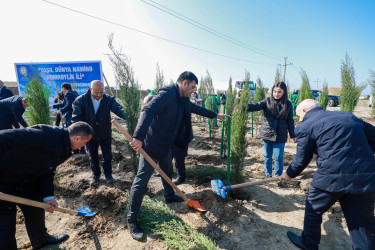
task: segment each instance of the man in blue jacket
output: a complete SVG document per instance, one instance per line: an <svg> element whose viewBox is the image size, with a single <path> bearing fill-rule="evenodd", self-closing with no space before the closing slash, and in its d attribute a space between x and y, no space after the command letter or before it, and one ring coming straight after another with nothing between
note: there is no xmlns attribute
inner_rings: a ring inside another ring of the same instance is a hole
<svg viewBox="0 0 375 250"><path fill-rule="evenodd" d="M25 108L28 107L28 103L27 103L26 99L20 96L14 96L1 100L0 101L0 130L8 129L12 129L12 125L16 128L20 128L19 124L20 124L24 127L28 126L27 122L24 120L22 116L25 111Z"/></svg>
<svg viewBox="0 0 375 250"><path fill-rule="evenodd" d="M154 159L158 161L160 167L169 178L171 178L173 169L172 162L172 147L175 145L181 148L186 148L192 131L191 120L191 113L198 114L210 118L216 117L222 119L225 115L215 113L190 102L189 96L195 91L198 80L196 76L191 72L185 71L178 78L177 83L161 88L156 96L144 106L136 128L130 145L137 151L141 148ZM132 237L139 241L144 239L145 235L138 225L137 218L146 189L149 180L154 170L141 154L139 162L138 172L135 178L130 191L129 210L127 217L129 229ZM176 195L172 187L162 178L166 203L179 202L183 201L182 197Z"/></svg>
<svg viewBox="0 0 375 250"><path fill-rule="evenodd" d="M107 183L113 183L114 179L112 176L112 167L111 163L112 159L111 142L111 111L119 117L125 120L125 115L122 106L116 101L114 97L104 94L104 84L98 80L91 81L91 86L87 93L78 97L73 105L73 115L72 122L84 121L91 125L95 133L93 138L86 146L88 153L93 176L91 183L92 186L97 187L99 184L99 180L101 175L101 171L99 165L99 161L98 150L100 145L103 157L102 164L103 170Z"/></svg>
<svg viewBox="0 0 375 250"><path fill-rule="evenodd" d="M71 125L72 121L71 122L72 117L73 109L72 105L76 98L79 96L77 92L72 89L71 84L70 84L66 82L61 85L61 91L64 95L64 98L63 103L61 103L51 106L54 108L60 108L59 110L52 113L52 115L57 116L58 113L61 113L65 119L66 125L67 127Z"/></svg>
<svg viewBox="0 0 375 250"><path fill-rule="evenodd" d="M0 100L2 100L7 98L13 96L13 94L11 90L4 85L3 81L0 80Z"/></svg>
<svg viewBox="0 0 375 250"><path fill-rule="evenodd" d="M58 206L57 202L54 197L54 173L57 167L71 156L71 151L79 148L85 145L91 138L93 134L93 130L87 123L79 122L71 126L67 129L44 125L37 125L23 129L13 129L0 131L0 192L51 204L50 208L44 210L40 208L24 205L17 205L21 210L25 219L26 229L33 249L38 249L51 244L56 244L66 240L69 236L65 234L57 235L48 235L45 223L45 210L52 213ZM16 217L17 211L15 203L0 200L0 249L17 249L17 245L15 236L16 232Z"/></svg>
<svg viewBox="0 0 375 250"><path fill-rule="evenodd" d="M323 110L315 100L307 99L298 105L296 112L302 122L296 127L297 143L297 152L291 164L287 170L280 178L281 181L288 181L301 173L311 160L315 152L317 156L317 169L314 175L306 202L305 212L304 227L301 238L290 231L287 234L291 241L301 249L317 249L320 244L322 216L335 202L339 201L349 229L353 249L375 249L375 226L374 213L375 191L375 127L347 112L332 112Z"/></svg>

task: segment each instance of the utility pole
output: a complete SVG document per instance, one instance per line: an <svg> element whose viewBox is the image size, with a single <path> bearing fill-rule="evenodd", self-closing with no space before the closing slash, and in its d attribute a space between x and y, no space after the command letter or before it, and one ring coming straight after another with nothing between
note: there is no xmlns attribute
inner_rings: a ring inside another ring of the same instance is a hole
<svg viewBox="0 0 375 250"><path fill-rule="evenodd" d="M316 81L312 81L317 83L317 90L319 90L318 85L318 83L321 81L318 79Z"/></svg>
<svg viewBox="0 0 375 250"><path fill-rule="evenodd" d="M293 65L293 63L287 63L289 64L286 63L287 59L287 57L284 57L284 64L283 65L279 64L277 65L280 66L284 66L284 71L283 82L285 83L286 68L286 66L291 65Z"/></svg>

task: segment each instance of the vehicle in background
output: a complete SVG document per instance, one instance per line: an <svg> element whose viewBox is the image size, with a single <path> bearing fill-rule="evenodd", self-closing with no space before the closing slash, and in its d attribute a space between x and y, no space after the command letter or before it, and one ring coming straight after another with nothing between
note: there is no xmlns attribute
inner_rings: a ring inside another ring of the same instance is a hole
<svg viewBox="0 0 375 250"><path fill-rule="evenodd" d="M340 103L340 96L332 95L328 95L328 101L327 106L330 107L334 107L339 105ZM319 90L311 90L313 97L313 99L318 101L318 98L320 94L321 93L323 92ZM298 90L297 89L298 95L300 90Z"/></svg>
<svg viewBox="0 0 375 250"><path fill-rule="evenodd" d="M256 85L257 84L252 81L249 81L249 86L251 95L255 95ZM235 84L235 88L238 92L238 90L242 90L243 86L245 83L245 81L236 81Z"/></svg>

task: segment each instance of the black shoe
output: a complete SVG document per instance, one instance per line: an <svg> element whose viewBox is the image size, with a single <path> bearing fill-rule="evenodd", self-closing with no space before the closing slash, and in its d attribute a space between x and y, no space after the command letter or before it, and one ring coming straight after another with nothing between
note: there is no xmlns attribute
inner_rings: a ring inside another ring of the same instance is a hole
<svg viewBox="0 0 375 250"><path fill-rule="evenodd" d="M66 241L69 237L69 235L65 234L62 234L58 235L48 235L43 242L32 248L34 249L32 250L36 249L40 249L48 245L57 244Z"/></svg>
<svg viewBox="0 0 375 250"><path fill-rule="evenodd" d="M178 176L176 180L174 182L175 185L179 185L185 182L185 178L184 178L180 176Z"/></svg>
<svg viewBox="0 0 375 250"><path fill-rule="evenodd" d="M133 222L133 223L128 222L128 227L131 235L133 239L137 240L138 241L142 241L144 240L146 236L142 229L139 226L137 222Z"/></svg>
<svg viewBox="0 0 375 250"><path fill-rule="evenodd" d="M184 200L181 196L174 194L172 195L167 196L166 195L165 200L167 204L178 202L183 202Z"/></svg>
<svg viewBox="0 0 375 250"><path fill-rule="evenodd" d="M99 183L99 178L97 177L93 177L92 181L91 181L90 185L94 187L98 187Z"/></svg>
<svg viewBox="0 0 375 250"><path fill-rule="evenodd" d="M107 184L112 184L114 181L114 177L113 179L112 175L108 175L107 177L106 175L106 180Z"/></svg>
<svg viewBox="0 0 375 250"><path fill-rule="evenodd" d="M295 245L301 249L307 249L305 250L309 249L302 243L301 238L302 237L297 236L297 235L290 231L288 231L287 234L291 242Z"/></svg>

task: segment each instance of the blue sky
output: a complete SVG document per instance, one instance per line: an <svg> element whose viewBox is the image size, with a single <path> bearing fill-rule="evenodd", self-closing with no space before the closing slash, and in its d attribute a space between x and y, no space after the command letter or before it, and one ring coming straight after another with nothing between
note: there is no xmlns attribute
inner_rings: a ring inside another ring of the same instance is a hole
<svg viewBox="0 0 375 250"><path fill-rule="evenodd" d="M300 69L303 68L308 74L312 88L316 88L318 79L320 89L323 81L327 80L329 87L340 87L340 65L347 52L351 56L356 73L356 84L364 83L368 78L370 69L375 70L375 1L352 1L346 0L332 1L261 1L249 0L237 1L191 0L187 1L165 0L156 1L140 0L75 1L71 0L50 1L72 9L176 42L200 49L193 49L150 36L116 25L73 12L41 0L29 0L11 1L0 1L1 16L0 79L7 81L16 80L14 63L101 60L104 72L110 83L114 84L113 72L107 56L109 52L107 35L114 32L114 47L121 48L129 56L137 79L144 89L153 88L157 62L166 78L175 81L179 74L186 70L192 71L200 78L209 70L216 89L226 89L230 75L235 80L243 80L245 69L249 71L254 82L258 75L269 88L273 85L277 64L283 64L285 56L293 65L287 66L286 78L293 88L297 88L301 85ZM254 49L247 49L213 35L160 10L152 6L165 7L202 24L231 38L235 39ZM370 93L369 87L363 92ZM209 53L200 50L210 51L215 54Z"/></svg>

